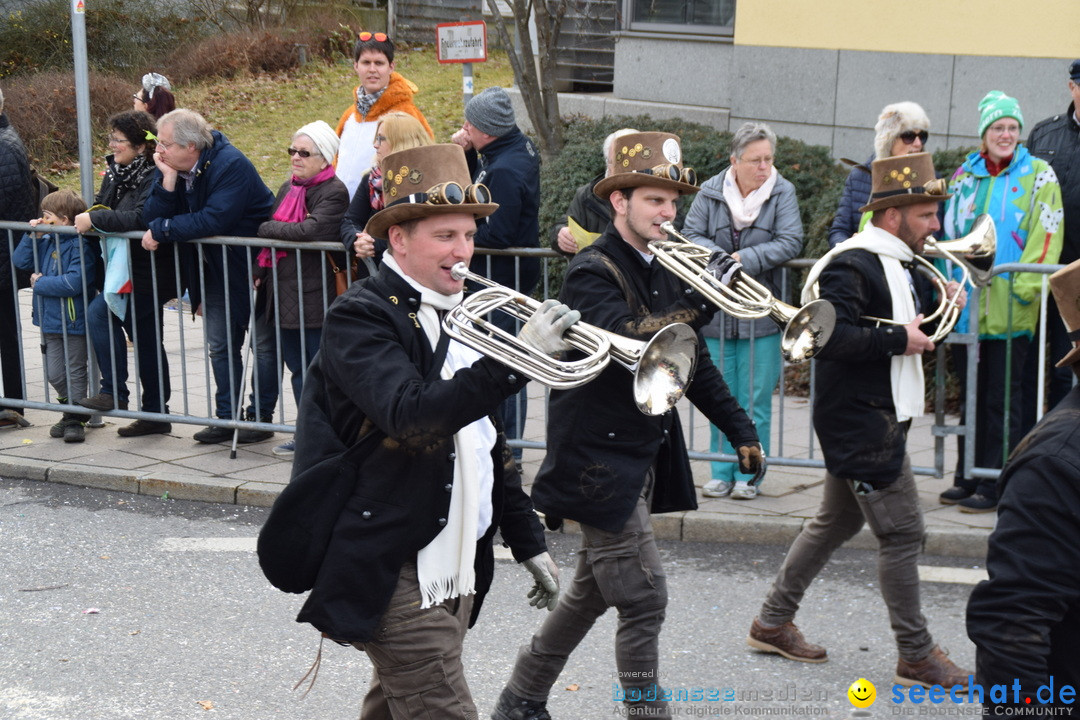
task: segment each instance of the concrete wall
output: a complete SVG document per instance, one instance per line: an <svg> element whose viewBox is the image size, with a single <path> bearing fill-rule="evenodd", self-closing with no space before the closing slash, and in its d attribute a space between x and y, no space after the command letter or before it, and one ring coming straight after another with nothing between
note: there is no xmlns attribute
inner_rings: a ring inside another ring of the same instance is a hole
<svg viewBox="0 0 1080 720"><path fill-rule="evenodd" d="M614 98L651 105L653 117L671 116L658 103L707 107L698 113L711 117L711 125L722 127L723 110L728 110L728 130L750 119L767 121L779 133L831 148L835 156L863 160L873 151L873 127L882 106L907 99L922 104L931 120L930 150L977 145L978 102L989 90L1001 90L1018 98L1025 117L1024 135L1041 119L1065 110L1070 99L1066 88L1069 59L1026 58L838 50L741 45L718 41L696 41L685 38L662 39L623 34L616 44ZM612 98L605 102L609 112L615 108Z"/></svg>

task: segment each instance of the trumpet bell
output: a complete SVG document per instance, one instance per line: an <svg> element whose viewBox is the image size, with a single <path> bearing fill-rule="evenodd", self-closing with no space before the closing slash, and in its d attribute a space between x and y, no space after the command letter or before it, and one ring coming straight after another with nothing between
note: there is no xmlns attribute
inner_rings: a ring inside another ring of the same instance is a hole
<svg viewBox="0 0 1080 720"><path fill-rule="evenodd" d="M637 367L634 373L633 391L635 404L642 413L654 416L662 414L674 406L685 393L691 381L696 368L698 348L696 333L688 325L677 323L664 327L638 351Z"/></svg>
<svg viewBox="0 0 1080 720"><path fill-rule="evenodd" d="M937 241L933 238L927 238L922 255L933 258L943 258L966 267L972 283L981 287L988 285L991 278L991 272L996 256L996 228L990 215L982 214L976 218L969 233L963 237L948 241Z"/></svg>
<svg viewBox="0 0 1080 720"><path fill-rule="evenodd" d="M828 342L835 326L836 315L834 306L826 300L815 300L799 308L777 301L775 314L781 315L777 322L784 328L781 340L781 350L784 356L789 362L800 363L810 359Z"/></svg>

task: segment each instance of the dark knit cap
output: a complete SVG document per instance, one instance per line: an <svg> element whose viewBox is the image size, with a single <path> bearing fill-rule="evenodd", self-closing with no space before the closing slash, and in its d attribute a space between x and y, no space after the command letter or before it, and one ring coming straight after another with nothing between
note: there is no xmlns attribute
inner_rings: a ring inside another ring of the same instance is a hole
<svg viewBox="0 0 1080 720"><path fill-rule="evenodd" d="M515 126L515 116L509 96L503 87L490 87L472 98L465 107L465 117L469 123L483 133L496 137L502 137L511 131Z"/></svg>
<svg viewBox="0 0 1080 720"><path fill-rule="evenodd" d="M1069 69L1070 79L1076 82L1080 82L1080 58L1072 62Z"/></svg>

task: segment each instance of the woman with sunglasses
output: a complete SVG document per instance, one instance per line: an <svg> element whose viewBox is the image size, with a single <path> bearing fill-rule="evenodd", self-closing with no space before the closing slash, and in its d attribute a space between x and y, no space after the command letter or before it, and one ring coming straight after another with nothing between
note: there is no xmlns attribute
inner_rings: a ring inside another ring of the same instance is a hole
<svg viewBox="0 0 1080 720"><path fill-rule="evenodd" d="M682 231L689 239L712 250L723 250L743 265L741 270L767 286L777 298L781 297L783 274L779 265L799 255L803 247L803 229L794 185L779 174L774 165L776 136L764 122L746 122L733 134L729 168L703 183L688 212ZM782 365L779 328L771 319L741 320L718 312L702 330L712 358L721 371L740 405L752 414L764 452L768 455L773 392L779 379ZM712 479L703 489L704 496L754 499L758 488L748 483L745 475L737 476L738 462L712 462ZM711 426L710 451L734 455L734 449L715 426Z"/></svg>
<svg viewBox="0 0 1080 720"><path fill-rule="evenodd" d="M143 76L141 83L142 87L133 95L133 110L142 111L149 113L156 120L176 108L175 98L171 91L171 85L168 79L157 73L148 73Z"/></svg>
<svg viewBox="0 0 1080 720"><path fill-rule="evenodd" d="M870 167L873 160L923 152L928 139L930 122L923 108L915 102L900 102L884 107L875 126L875 153L862 165L855 165L850 172L845 184L840 202L830 228L828 241L830 248L861 231L870 213L861 213L858 209L868 204L871 191L871 180Z"/></svg>
<svg viewBox="0 0 1080 720"><path fill-rule="evenodd" d="M264 248L258 255L252 274L257 289L253 340L256 356L249 416L270 422L278 397L278 385L283 364L289 367L294 398L299 406L305 370L319 349L325 309L335 297L335 285L331 262L323 251L301 251ZM304 126L293 135L288 151L293 176L281 186L271 219L259 225L258 236L296 242L329 242L337 239L342 218L348 205L348 193L342 181L336 177L332 162L338 150L338 139L331 126L320 120ZM294 446L291 440L273 449L274 454L291 458ZM277 329L280 329L280 359L277 354Z"/></svg>
<svg viewBox="0 0 1080 720"><path fill-rule="evenodd" d="M950 179L951 199L947 202L944 229L946 238L959 238L969 233L976 217L987 212L994 220L997 242L994 263L1057 264L1063 240L1063 208L1060 188L1055 173L1048 163L1031 155L1019 141L1024 121L1017 100L999 91L991 91L979 103L981 148L971 153ZM978 319L971 321L968 305L956 326L956 332L969 332L970 322L975 322L979 337L976 388L978 403L974 456L975 468L1002 468L1004 458L1021 438L1021 415L1025 358L1037 324L1041 295L1041 275L1036 273L1005 273L994 277L989 287L983 288L976 310ZM997 504L996 480L967 478L963 473L964 437L958 436L958 461L953 487L940 494L942 504L958 504L962 513L994 512ZM966 387L967 346L954 343L954 363L962 388ZM1008 416L1006 421L1006 393L1008 397Z"/></svg>
<svg viewBox="0 0 1080 720"><path fill-rule="evenodd" d="M432 144L432 139L423 125L415 118L403 112L392 112L384 116L377 124L373 144L375 153L373 165L364 175L341 223L341 239L348 257L372 258L378 263L387 245L386 239L376 239L364 231L368 218L384 207L382 194L383 182L381 162L390 153ZM358 264L358 268L353 274L353 278L368 276L367 265Z"/></svg>

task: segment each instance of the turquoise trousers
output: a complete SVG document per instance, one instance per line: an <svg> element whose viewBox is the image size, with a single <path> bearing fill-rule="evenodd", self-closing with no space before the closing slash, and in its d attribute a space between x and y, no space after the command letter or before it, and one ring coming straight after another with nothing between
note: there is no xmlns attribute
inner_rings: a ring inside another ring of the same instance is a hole
<svg viewBox="0 0 1080 720"><path fill-rule="evenodd" d="M712 337L705 338L711 358L721 371L732 393L754 422L766 457L770 452L772 396L779 380L782 366L782 357L780 351L781 334L773 334L752 339L725 339L721 350L721 339ZM713 479L732 481L751 478L738 472L738 464L734 462L723 462L713 461L711 465ZM735 455L735 451L730 443L714 425L710 425L710 452ZM751 359L751 342L753 342L753 351Z"/></svg>

